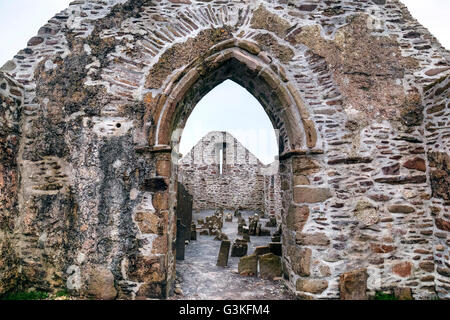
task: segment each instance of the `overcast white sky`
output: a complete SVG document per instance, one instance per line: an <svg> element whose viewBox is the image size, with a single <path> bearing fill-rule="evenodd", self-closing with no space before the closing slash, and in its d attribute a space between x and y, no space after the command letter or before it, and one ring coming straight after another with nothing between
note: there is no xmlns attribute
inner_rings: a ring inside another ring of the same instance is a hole
<svg viewBox="0 0 450 320"><path fill-rule="evenodd" d="M208 94L197 106L189 119L183 134L180 151L185 154L207 132L215 130L228 130L265 163L271 162L273 158L277 153L275 134L270 131L270 123L262 108L250 94L232 82L229 80ZM27 41L36 34L39 28L58 12L67 7L72 0L0 0L0 37L1 41L0 54L0 66L10 59L20 50L26 47ZM433 33L446 48L450 49L450 0L403 0L410 10L413 16Z"/></svg>

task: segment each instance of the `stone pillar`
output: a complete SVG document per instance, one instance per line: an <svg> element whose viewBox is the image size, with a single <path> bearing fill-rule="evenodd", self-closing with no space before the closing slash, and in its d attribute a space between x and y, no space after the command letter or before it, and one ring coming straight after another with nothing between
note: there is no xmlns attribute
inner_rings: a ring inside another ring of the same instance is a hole
<svg viewBox="0 0 450 320"><path fill-rule="evenodd" d="M161 241L166 245L159 253L165 255L166 280L165 297L167 297L173 293L176 274L176 226L177 228L176 221L177 219L175 210L177 201L177 193L178 187L176 183L177 173L178 167L172 163L172 150L170 146L164 146L153 150L156 157L156 176L164 179L168 185L168 189L161 194L160 208L159 209L167 219L166 226L167 224L167 234L162 235Z"/></svg>
<svg viewBox="0 0 450 320"><path fill-rule="evenodd" d="M332 196L331 190L322 183L312 184L313 177L319 175L321 171L321 165L314 155L307 155L301 152L295 152L282 157L280 174L283 199L283 235L282 239L283 245L283 271L289 280L287 284L299 296L306 299L314 298L324 292L329 286L328 281L329 271L325 271L326 265L319 265L320 261L316 262L325 272L316 272L315 278L310 278L312 273L312 257L315 250L324 252L331 242L329 237L319 225L312 224L307 233L304 231L306 226L310 222L311 208L319 206Z"/></svg>

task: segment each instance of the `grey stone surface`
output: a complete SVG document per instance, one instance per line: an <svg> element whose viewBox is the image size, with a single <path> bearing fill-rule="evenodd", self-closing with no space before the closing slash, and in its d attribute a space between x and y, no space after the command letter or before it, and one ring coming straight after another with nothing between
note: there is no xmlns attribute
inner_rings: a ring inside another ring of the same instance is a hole
<svg viewBox="0 0 450 320"><path fill-rule="evenodd" d="M267 196L266 212L275 214L283 226L283 268L289 276L288 285L295 292L297 279L328 281L326 291L300 292L304 298L339 299L338 277L350 270L367 268L369 297L382 285L389 287L410 287L415 299L449 298L449 269L447 264L449 228L449 96L450 55L426 29L417 23L400 1L345 1L338 7L326 1L307 2L247 1L172 1L80 0L48 21L7 66L7 74L0 72L0 295L19 284L56 291L66 288L83 297L88 294L88 277L91 266L100 266L112 272L119 298L164 298L173 291L177 268L171 247L175 239L174 198L177 179L176 163L172 163L173 132L185 125L188 116L202 96L224 80L232 79L250 91L261 103L279 134L279 165L280 206L270 207L279 200ZM358 202L370 197L378 211L378 222L372 210L362 210L362 216L353 214ZM308 206L308 213L291 221L294 228L286 228L289 207ZM388 211L394 205L412 206L408 213ZM272 180L265 178L263 191L272 195ZM431 260L438 268L422 267Z"/></svg>

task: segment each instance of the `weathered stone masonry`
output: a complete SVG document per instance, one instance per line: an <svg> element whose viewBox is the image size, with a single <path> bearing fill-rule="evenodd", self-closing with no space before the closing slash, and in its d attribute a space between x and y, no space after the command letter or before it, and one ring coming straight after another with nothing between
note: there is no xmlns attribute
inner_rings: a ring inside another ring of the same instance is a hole
<svg viewBox="0 0 450 320"><path fill-rule="evenodd" d="M177 169L170 154L179 140L171 135L183 126L196 103L218 83L230 78L247 89L259 100L280 135L281 216L283 224L283 267L287 285L302 298L339 298L339 275L362 267L367 270L368 293L395 287L410 287L415 298L449 297L449 208L448 204L449 140L449 97L450 55L429 32L417 23L398 0L324 1L256 0L252 1L138 0L97 1L79 0L50 20L4 68L0 78L0 215L0 294L17 287L56 290L66 287L74 294L104 298L166 297L172 292L175 273L176 195Z"/></svg>
<svg viewBox="0 0 450 320"><path fill-rule="evenodd" d="M436 271L435 276L436 291L442 296L448 296L450 292L450 266L449 249L450 241L449 237L450 227L450 144L448 141L450 137L450 108L449 104L450 92L450 77L446 76L427 88L426 92L424 105L426 145L426 150L429 168L428 171L432 192L432 197L430 203L430 210L434 221L433 254Z"/></svg>
<svg viewBox="0 0 450 320"><path fill-rule="evenodd" d="M234 137L226 132L210 132L197 143L179 162L179 182L183 183L194 199L193 204L194 210L222 208L233 210L239 209L254 210L273 215L279 201L279 188L275 189L276 185L274 180L270 195L269 190L270 177L278 174L276 163L273 164L274 168L271 172L271 165L264 165ZM222 165L222 173L220 171Z"/></svg>
<svg viewBox="0 0 450 320"><path fill-rule="evenodd" d="M19 266L14 246L14 241L10 238L14 229L14 221L18 214L18 201L19 173L16 155L19 149L20 131L20 121L23 104L23 88L7 75L0 72L0 181L0 288L0 292L4 292L9 290L14 286L14 282L18 276Z"/></svg>

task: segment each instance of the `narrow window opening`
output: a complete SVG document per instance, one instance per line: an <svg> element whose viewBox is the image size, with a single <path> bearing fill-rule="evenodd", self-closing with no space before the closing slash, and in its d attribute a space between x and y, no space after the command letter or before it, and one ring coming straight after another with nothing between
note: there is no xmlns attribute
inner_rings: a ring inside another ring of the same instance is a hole
<svg viewBox="0 0 450 320"><path fill-rule="evenodd" d="M220 170L219 168L220 176L224 175L223 174L223 149L220 149L220 155L219 162Z"/></svg>

